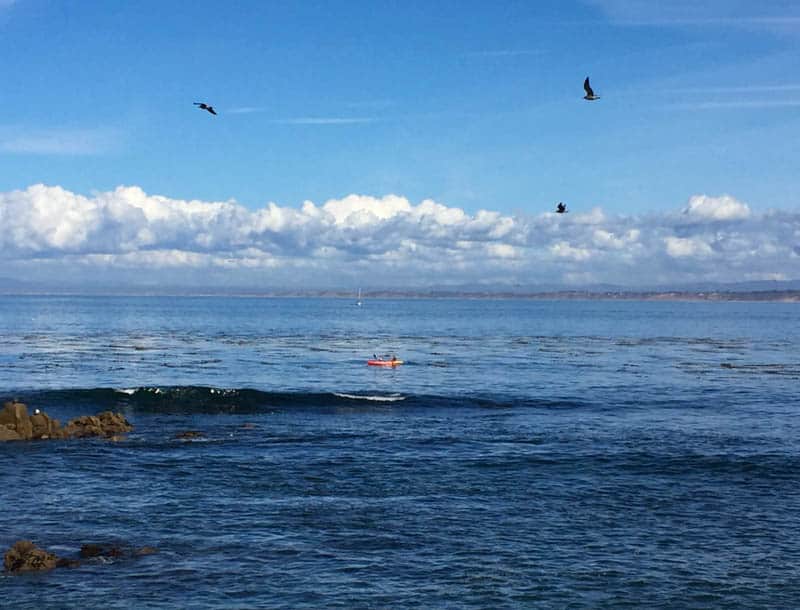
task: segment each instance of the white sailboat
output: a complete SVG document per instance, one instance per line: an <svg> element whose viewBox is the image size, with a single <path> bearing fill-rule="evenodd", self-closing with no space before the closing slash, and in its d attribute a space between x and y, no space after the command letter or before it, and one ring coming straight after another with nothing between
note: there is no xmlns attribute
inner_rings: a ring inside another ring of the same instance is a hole
<svg viewBox="0 0 800 610"><path fill-rule="evenodd" d="M357 306L360 307L364 304L363 303L361 296L361 290L359 287L358 291L358 295L356 303Z"/></svg>

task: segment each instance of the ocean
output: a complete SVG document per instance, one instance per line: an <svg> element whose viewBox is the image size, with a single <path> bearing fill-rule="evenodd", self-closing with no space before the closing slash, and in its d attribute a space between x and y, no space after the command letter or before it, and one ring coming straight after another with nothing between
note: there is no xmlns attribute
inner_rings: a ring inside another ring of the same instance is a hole
<svg viewBox="0 0 800 610"><path fill-rule="evenodd" d="M11 608L757 608L798 607L800 596L800 306L787 303L384 299L306 299L301 298L0 296L0 400L18 399L61 420L105 410L121 411L136 428L121 443L95 439L0 443L0 502L4 515L0 543L3 552L20 538L70 558L89 542L159 549L150 556L84 560L78 567L21 575L0 574L0 606ZM406 363L395 368L368 367L369 357L394 353ZM175 437L188 429L205 435L192 441Z"/></svg>

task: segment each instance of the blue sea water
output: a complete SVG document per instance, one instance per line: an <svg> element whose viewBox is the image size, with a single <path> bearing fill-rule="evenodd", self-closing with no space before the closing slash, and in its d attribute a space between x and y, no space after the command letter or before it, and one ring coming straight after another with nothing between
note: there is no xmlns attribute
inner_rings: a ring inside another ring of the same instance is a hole
<svg viewBox="0 0 800 610"><path fill-rule="evenodd" d="M305 299L119 297L0 297L0 400L17 398L62 420L109 409L123 412L136 428L125 441L77 440L0 444L0 506L3 510L0 548L24 537L63 556L74 556L86 542L158 547L157 555L101 561L34 575L0 575L0 607L19 608L621 608L787 608L800 606L800 309L796 304L489 300L387 300ZM407 364L390 370L365 366L372 353L396 353ZM207 437L193 442L174 438L185 430L201 430Z"/></svg>

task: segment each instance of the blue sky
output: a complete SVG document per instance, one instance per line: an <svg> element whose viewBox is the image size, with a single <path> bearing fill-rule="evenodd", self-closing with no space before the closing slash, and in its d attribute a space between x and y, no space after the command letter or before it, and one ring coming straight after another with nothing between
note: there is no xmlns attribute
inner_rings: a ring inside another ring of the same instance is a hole
<svg viewBox="0 0 800 610"><path fill-rule="evenodd" d="M544 2L400 1L237 2L234 9L217 2L63 2L52 0L0 0L0 53L2 70L0 136L0 193L8 194L41 183L80 196L112 192L122 184L174 200L232 201L254 213L270 203L295 211L308 199L318 205L354 194L379 202L392 193L417 205L426 198L473 216L482 209L513 218L547 212L561 199L577 214L600 208L607 215L667 215L684 210L691 196L733 197L754 215L799 209L800 77L796 74L800 36L800 6L795 2L689 1L601 0ZM582 79L589 74L601 101L583 101ZM193 101L208 101L220 112L216 118L193 107ZM796 276L793 267L771 271L774 276Z"/></svg>

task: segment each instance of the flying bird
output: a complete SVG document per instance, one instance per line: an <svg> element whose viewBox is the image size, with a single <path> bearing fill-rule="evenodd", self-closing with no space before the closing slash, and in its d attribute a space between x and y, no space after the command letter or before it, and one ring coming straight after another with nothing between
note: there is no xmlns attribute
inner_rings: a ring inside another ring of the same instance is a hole
<svg viewBox="0 0 800 610"><path fill-rule="evenodd" d="M213 107L204 103L195 102L194 105L198 106L201 110L206 110L212 114L215 115L217 114Z"/></svg>
<svg viewBox="0 0 800 610"><path fill-rule="evenodd" d="M559 202L556 208L556 213L562 214L567 212L567 210L566 206L563 202Z"/></svg>
<svg viewBox="0 0 800 610"><path fill-rule="evenodd" d="M591 87L589 83L589 77L587 76L584 82L583 86L586 93L583 99L590 101L594 101L595 100L600 99L600 96L595 95L595 94Z"/></svg>

